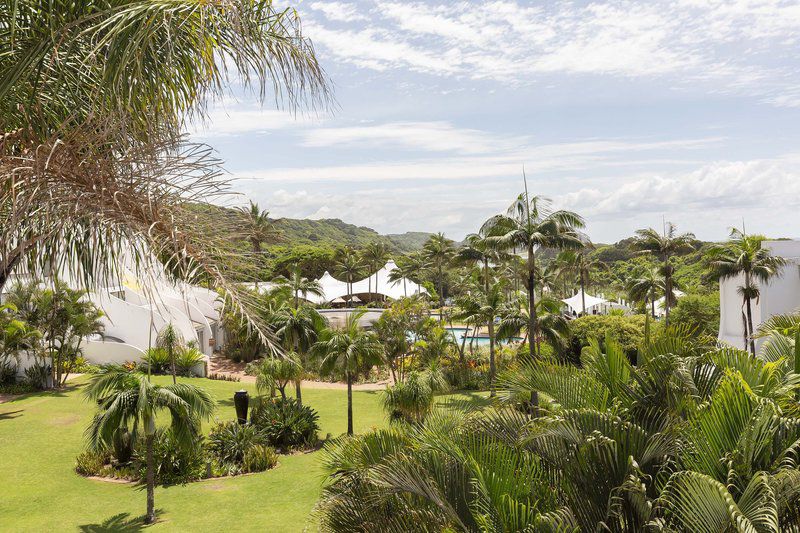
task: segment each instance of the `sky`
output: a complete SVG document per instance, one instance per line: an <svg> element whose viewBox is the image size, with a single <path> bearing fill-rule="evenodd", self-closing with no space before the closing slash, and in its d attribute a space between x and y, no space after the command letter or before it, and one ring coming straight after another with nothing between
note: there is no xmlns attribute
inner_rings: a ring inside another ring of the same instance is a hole
<svg viewBox="0 0 800 533"><path fill-rule="evenodd" d="M551 198L554 208L572 209L585 217L588 233L595 242L614 242L644 227L660 228L665 219L705 240L723 240L733 225L774 237L800 237L800 57L800 1L761 0L581 1L417 2L416 1L302 1L294 4L332 85L336 104L323 111L293 113L244 93L214 103L208 121L192 133L193 139L210 144L224 161L236 190L277 217L336 218L382 232L439 231L458 241L491 216L504 210L523 189L523 168L531 193Z"/></svg>

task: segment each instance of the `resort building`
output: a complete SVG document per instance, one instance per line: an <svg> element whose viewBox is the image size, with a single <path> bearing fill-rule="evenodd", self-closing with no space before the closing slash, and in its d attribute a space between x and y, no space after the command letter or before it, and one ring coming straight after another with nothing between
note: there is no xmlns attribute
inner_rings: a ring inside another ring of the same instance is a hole
<svg viewBox="0 0 800 533"><path fill-rule="evenodd" d="M777 314L794 313L800 306L800 240L781 240L779 241L763 241L762 246L770 251L771 255L784 258L786 262L779 274L765 284L760 284L760 297L751 301L751 310L754 330L771 317ZM740 275L729 279L720 280L720 322L718 339L722 342L746 350L745 337L746 309L739 289L744 285L744 276ZM757 338L756 345L761 342Z"/></svg>

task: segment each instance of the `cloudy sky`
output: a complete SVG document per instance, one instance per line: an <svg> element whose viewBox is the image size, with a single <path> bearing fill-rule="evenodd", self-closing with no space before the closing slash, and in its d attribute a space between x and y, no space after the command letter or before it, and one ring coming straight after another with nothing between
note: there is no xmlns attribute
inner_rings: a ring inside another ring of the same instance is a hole
<svg viewBox="0 0 800 533"><path fill-rule="evenodd" d="M214 146L235 179L235 188L278 216L340 219L384 232L442 231L455 240L476 229L485 218L503 210L522 189L523 165L532 191L586 216L589 233L596 242L612 242L646 226L660 227L663 217L705 239L721 239L744 219L748 230L775 236L800 237L800 58L800 1L742 0L457 2L303 1L295 4L334 87L337 107L329 112L294 116L243 96L216 104L208 124L193 136Z"/></svg>

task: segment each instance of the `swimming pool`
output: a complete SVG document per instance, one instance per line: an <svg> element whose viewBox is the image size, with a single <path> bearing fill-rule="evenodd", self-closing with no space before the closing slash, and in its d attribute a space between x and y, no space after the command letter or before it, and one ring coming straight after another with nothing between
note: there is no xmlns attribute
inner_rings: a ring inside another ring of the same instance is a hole
<svg viewBox="0 0 800 533"><path fill-rule="evenodd" d="M473 331L472 328L458 327L446 327L445 329L451 333L458 344L460 345L466 332L469 331L467 336L465 345L468 346L472 339L472 335ZM479 335L475 340L475 343L479 346L489 346L490 342L488 337L484 332L483 336ZM512 338L512 342L521 342L523 339L519 337Z"/></svg>

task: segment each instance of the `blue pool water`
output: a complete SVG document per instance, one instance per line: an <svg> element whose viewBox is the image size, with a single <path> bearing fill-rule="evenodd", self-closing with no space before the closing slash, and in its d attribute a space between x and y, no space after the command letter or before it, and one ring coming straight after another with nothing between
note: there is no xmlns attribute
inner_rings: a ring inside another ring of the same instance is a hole
<svg viewBox="0 0 800 533"><path fill-rule="evenodd" d="M465 346L469 346L472 336L473 331L474 330L462 327L449 327L444 328L451 333L459 345L460 345L465 334L465 332L469 331L466 340ZM484 336L478 336L474 341L477 346L489 346L489 338ZM522 338L515 338L514 341L522 341Z"/></svg>

